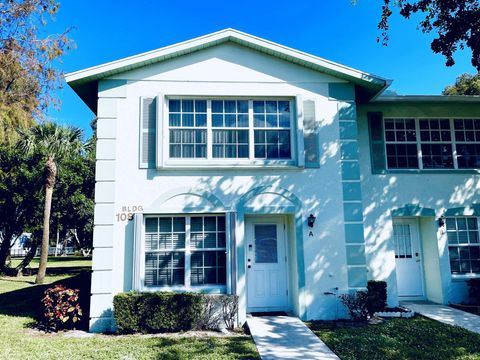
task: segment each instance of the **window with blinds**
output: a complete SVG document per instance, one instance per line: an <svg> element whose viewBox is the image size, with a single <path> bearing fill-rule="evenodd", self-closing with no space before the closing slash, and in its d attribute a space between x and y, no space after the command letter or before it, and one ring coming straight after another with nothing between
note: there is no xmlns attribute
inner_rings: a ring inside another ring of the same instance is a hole
<svg viewBox="0 0 480 360"><path fill-rule="evenodd" d="M455 217L455 218L446 218L446 224L451 270L452 274L476 274L480 273L480 248L478 222L477 217Z"/></svg>
<svg viewBox="0 0 480 360"><path fill-rule="evenodd" d="M145 261L145 267L144 286L149 287L176 286L226 285L226 228L224 215L193 215L191 216L148 216L145 220L145 237L144 241Z"/></svg>
<svg viewBox="0 0 480 360"><path fill-rule="evenodd" d="M292 131L293 118L292 101L271 99L267 100L227 99L176 99L170 98L168 102L169 159L189 158L215 160L227 159L254 160L292 160L292 140L294 135Z"/></svg>

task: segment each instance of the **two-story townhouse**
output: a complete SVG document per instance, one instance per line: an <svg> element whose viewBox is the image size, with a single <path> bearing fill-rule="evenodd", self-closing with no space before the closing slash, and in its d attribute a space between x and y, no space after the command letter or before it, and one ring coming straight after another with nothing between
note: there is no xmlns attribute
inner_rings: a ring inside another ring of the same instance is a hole
<svg viewBox="0 0 480 360"><path fill-rule="evenodd" d="M343 315L338 294L365 288L368 279L387 280L390 306L402 299L421 299L444 303L466 299L466 279L480 275L480 251L478 220L480 213L480 99L476 97L452 97L378 96L391 84L388 80L231 29L226 30L135 56L68 74L66 81L98 117L93 266L90 329L95 332L112 328L112 300L115 293L127 291L198 291L239 295L239 322L243 322L250 311L286 311L304 319L333 319Z"/></svg>

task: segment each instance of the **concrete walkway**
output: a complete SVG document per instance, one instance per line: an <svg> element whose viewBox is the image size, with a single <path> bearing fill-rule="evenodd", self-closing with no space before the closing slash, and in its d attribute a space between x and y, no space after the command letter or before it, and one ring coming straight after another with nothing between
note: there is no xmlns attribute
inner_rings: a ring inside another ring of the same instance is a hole
<svg viewBox="0 0 480 360"><path fill-rule="evenodd" d="M247 321L251 333L262 360L298 359L307 360L311 359L322 360L338 360L339 358L298 318L286 316L272 316L258 317L248 316Z"/></svg>
<svg viewBox="0 0 480 360"><path fill-rule="evenodd" d="M476 333L480 333L480 316L475 315L443 305L425 302L402 302L402 305L410 309L419 314L446 324L458 326Z"/></svg>

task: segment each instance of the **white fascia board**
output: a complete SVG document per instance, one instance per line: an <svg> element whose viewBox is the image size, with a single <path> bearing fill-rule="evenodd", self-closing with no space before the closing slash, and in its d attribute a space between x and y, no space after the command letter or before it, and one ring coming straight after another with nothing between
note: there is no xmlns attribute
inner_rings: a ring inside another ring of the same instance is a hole
<svg viewBox="0 0 480 360"><path fill-rule="evenodd" d="M414 102L429 102L446 103L455 102L476 103L480 103L480 96L456 95L400 95L396 96L379 96L375 99L370 102L373 103L385 103Z"/></svg>
<svg viewBox="0 0 480 360"><path fill-rule="evenodd" d="M226 29L220 31L144 53L77 71L66 74L65 79L67 83L73 83L78 81L85 82L102 78L135 68L167 59L230 40L261 49L274 55L282 55L303 65L308 66L320 71L323 70L334 73L341 74L361 83L369 83L375 86L384 86L387 80L378 76L364 72L297 50L248 34L232 29Z"/></svg>

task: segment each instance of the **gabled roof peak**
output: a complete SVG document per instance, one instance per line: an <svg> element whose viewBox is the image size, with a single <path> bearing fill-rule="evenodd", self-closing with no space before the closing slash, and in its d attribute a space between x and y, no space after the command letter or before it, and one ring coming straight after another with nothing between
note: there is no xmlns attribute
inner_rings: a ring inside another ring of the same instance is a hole
<svg viewBox="0 0 480 360"><path fill-rule="evenodd" d="M222 30L192 39L136 55L66 74L65 78L67 82L87 104L94 112L96 108L96 102L88 98L89 93L98 80L131 70L184 55L230 41L302 66L334 76L353 83L365 91L367 97L371 98L377 95L389 85L389 81L381 77L345 66L319 57L266 40L240 31L232 28L227 28Z"/></svg>

